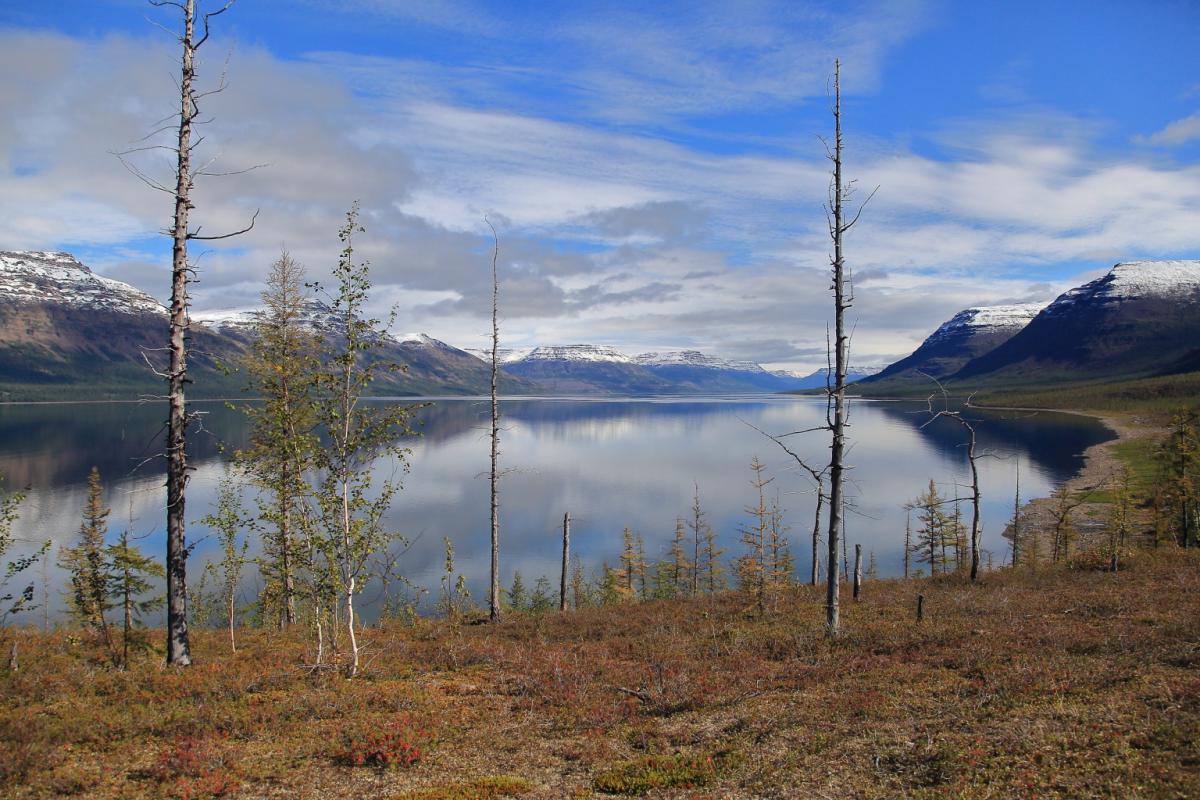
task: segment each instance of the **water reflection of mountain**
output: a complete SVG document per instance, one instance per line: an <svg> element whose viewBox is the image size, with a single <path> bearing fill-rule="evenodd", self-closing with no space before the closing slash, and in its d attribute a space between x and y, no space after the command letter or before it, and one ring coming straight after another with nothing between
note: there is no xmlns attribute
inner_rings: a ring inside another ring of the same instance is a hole
<svg viewBox="0 0 1200 800"><path fill-rule="evenodd" d="M162 450L165 405L161 403L99 403L91 404L0 405L0 470L10 487L33 486L50 487L82 483L93 464L108 479L116 480L134 473L143 478L163 473L163 463L154 456ZM715 400L510 399L500 402L505 426L526 425L551 438L579 436L601 439L635 428L685 434L698 431L715 418L756 418L764 405L777 401L768 397ZM1021 452L1055 480L1063 480L1079 469L1083 450L1112 436L1104 426L1091 418L1051 412L1028 413L971 409L969 418L978 421L979 448L1003 454ZM414 429L422 441L436 445L459 437L486 433L490 407L486 398L434 399L414 415ZM195 404L202 415L189 440L190 463L200 466L246 444L247 428L244 413L221 402ZM889 419L913 428L945 459L963 458L963 431L954 421L942 419L926 426L929 415L920 403L871 403Z"/></svg>
<svg viewBox="0 0 1200 800"><path fill-rule="evenodd" d="M502 400L500 410L503 419L509 422L529 423L547 432L575 429L580 425L594 426L598 423L624 427L624 423L638 425L653 421L668 421L688 427L699 427L706 417L750 414L772 399L769 395L741 401L733 400L704 401L700 400L657 400L567 399L547 398ZM486 398L475 400L453 400L437 401L419 413L421 435L433 441L444 440L484 425L489 418L489 404Z"/></svg>
<svg viewBox="0 0 1200 800"><path fill-rule="evenodd" d="M973 409L966 409L965 418L975 425L977 434L977 452L1006 457L1020 452L1056 483L1068 479L1082 467L1082 454L1088 447L1113 439L1113 433L1096 419L1079 415L1054 412L1039 412ZM910 425L945 458L965 460L966 430L955 420L943 418L930 423L930 415L925 404L879 402L871 404L889 418Z"/></svg>
<svg viewBox="0 0 1200 800"><path fill-rule="evenodd" d="M84 482L91 466L97 466L104 478L115 480L135 473L142 477L163 473L163 459L154 457L163 450L166 403L147 403L97 403L0 405L0 469L9 487L51 487ZM189 456L194 466L221 456L222 447L244 445L245 437L241 414L220 403L201 403L193 407L202 414L189 439Z"/></svg>

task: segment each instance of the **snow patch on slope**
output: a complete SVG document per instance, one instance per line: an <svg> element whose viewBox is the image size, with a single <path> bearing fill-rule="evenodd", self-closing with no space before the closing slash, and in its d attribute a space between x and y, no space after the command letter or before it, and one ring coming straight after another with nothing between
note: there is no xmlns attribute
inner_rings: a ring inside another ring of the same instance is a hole
<svg viewBox="0 0 1200 800"><path fill-rule="evenodd" d="M982 333L1018 329L1025 327L1045 307L1041 304L1020 304L969 308L959 312L937 329L926 340L927 345L944 339L977 332Z"/></svg>
<svg viewBox="0 0 1200 800"><path fill-rule="evenodd" d="M522 360L532 352L534 348L529 347L521 348L502 348L498 349L498 363L504 364L511 363ZM491 349L468 348L465 351L485 362L490 364L491 358Z"/></svg>
<svg viewBox="0 0 1200 800"><path fill-rule="evenodd" d="M1143 298L1162 298L1183 297L1200 290L1200 260L1166 260L1162 261L1139 261L1118 263L1105 275L1088 283L1070 290L1059 297L1046 309L1046 313L1052 315L1064 312L1082 301L1108 303Z"/></svg>
<svg viewBox="0 0 1200 800"><path fill-rule="evenodd" d="M570 361L595 363L600 362L631 364L633 360L611 347L582 344L575 345L543 346L535 348L520 360L525 361Z"/></svg>
<svg viewBox="0 0 1200 800"><path fill-rule="evenodd" d="M0 298L23 305L50 303L71 307L165 316L167 311L155 298L128 284L96 274L69 253L44 251L0 251Z"/></svg>
<svg viewBox="0 0 1200 800"><path fill-rule="evenodd" d="M706 355L698 351L690 350L681 351L655 352L645 353L634 357L633 361L643 366L688 366L746 372L761 373L766 371L758 364L750 361L736 361Z"/></svg>

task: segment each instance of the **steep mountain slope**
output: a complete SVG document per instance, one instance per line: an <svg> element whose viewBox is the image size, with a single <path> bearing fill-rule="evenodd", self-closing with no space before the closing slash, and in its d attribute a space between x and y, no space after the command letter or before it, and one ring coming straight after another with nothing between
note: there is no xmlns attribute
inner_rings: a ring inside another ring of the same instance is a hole
<svg viewBox="0 0 1200 800"><path fill-rule="evenodd" d="M931 384L927 375L942 379L954 374L971 360L996 348L1016 335L1042 310L1043 306L1036 304L1013 305L969 308L962 311L940 326L910 355L888 366L876 374L862 379L856 386L856 391L866 394L883 394L900 389L928 388Z"/></svg>
<svg viewBox="0 0 1200 800"><path fill-rule="evenodd" d="M1118 263L1104 276L1065 293L1034 318L1024 329L996 348L971 360L952 376L953 381L987 384L1008 383L1046 384L1085 380L1141 377L1186 371L1200 365L1200 261L1147 261Z"/></svg>
<svg viewBox="0 0 1200 800"><path fill-rule="evenodd" d="M0 399L45 399L135 397L141 393L162 393L164 383L153 374L150 364L160 367L166 362L162 349L167 337L167 313L158 300L125 283L99 276L68 253L31 251L25 252L0 252ZM240 345L202 328L193 331L191 364L194 377L206 376L203 387L197 386L193 396L226 394L235 386L218 368L219 363L230 363L240 351Z"/></svg>
<svg viewBox="0 0 1200 800"><path fill-rule="evenodd" d="M129 285L97 275L68 253L32 252L0 252L0 399L110 399L162 393L163 385L150 366L165 363L163 348L167 335L167 312L157 300ZM371 357L407 366L407 373L381 373L373 392L382 395L486 393L490 380L489 370L476 357L420 333L384 339ZM246 379L227 370L236 367L252 340L256 311L218 312L194 314L189 357L190 397L196 399L239 395ZM328 306L311 302L305 325L334 341L344 333ZM504 375L500 387L508 392L530 392L536 387Z"/></svg>

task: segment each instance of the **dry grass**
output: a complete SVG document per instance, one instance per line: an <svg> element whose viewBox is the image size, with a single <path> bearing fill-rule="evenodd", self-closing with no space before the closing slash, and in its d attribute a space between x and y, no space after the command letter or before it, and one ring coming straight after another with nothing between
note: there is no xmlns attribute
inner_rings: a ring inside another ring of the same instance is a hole
<svg viewBox="0 0 1200 800"><path fill-rule="evenodd" d="M821 634L822 600L811 587L796 587L773 616L754 618L739 595L545 615L449 630L440 621L366 632L372 652L365 676L354 681L302 671L304 642L272 633L246 631L237 656L226 654L220 633L196 634L192 669L168 670L149 657L126 673L106 668L87 645L64 633L20 632L21 670L0 680L0 793L13 798L51 797L552 798L606 796L601 789L661 798L1198 797L1200 784L1200 554L1171 550L1138 556L1119 574L1072 570L988 574L977 587L952 579L870 582L863 602L844 606L845 636L831 642ZM357 732L397 725L421 733L421 758L405 768L354 767L338 756ZM916 593L926 595L927 620L914 623Z"/></svg>

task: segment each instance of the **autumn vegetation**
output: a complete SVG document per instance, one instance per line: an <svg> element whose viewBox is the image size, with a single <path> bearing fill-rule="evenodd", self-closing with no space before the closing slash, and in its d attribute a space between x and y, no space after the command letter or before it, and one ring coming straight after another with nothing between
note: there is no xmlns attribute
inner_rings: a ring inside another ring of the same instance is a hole
<svg viewBox="0 0 1200 800"><path fill-rule="evenodd" d="M186 242L201 237L188 230L190 65L196 44L191 1L180 7L186 20L178 176L172 340L169 554L165 571L125 534L110 545L100 475L93 470L77 540L55 553L9 554L21 494L0 494L0 554L9 562L0 587L0 624L37 605L28 572L52 557L69 573L70 625L0 627L7 662L0 679L0 784L6 797L210 798L221 797L401 798L431 800L637 796L664 798L851 797L1200 797L1200 422L1174 382L1087 388L1070 396L1074 403L1130 409L1138 390L1155 389L1139 423L1158 435L1119 443L1112 450L1121 468L1085 486L1064 485L1034 515L1015 500L1006 560L980 563L977 479L971 526L963 523L962 497L948 497L933 483L911 502L904 578L882 580L856 562L853 600L839 596L839 583L850 578L842 527L849 332L842 318L854 300L842 239L859 218L847 208L853 182L843 182L840 85L836 76L829 216L835 318L828 420L831 460L825 469L809 469L817 499L811 585L800 584L772 479L754 459L739 552L724 554L697 495L663 557L648 554L641 534L625 528L619 561L589 574L564 551L560 590L545 576L528 585L518 572L501 602L499 575L496 253L493 249L491 572L486 607L471 599L449 538L435 616L420 617L385 604L378 622L364 620L356 600L368 582L404 579L391 556L403 544L385 519L407 465L408 407L364 403L376 374L400 368L372 355L393 321L368 320L369 266L354 253L362 227L354 205L338 233L341 251L329 288L316 287L338 323L334 334L317 337L301 320L308 295L303 269L284 252L271 270L253 352L239 368L258 402L245 404L251 444L235 454L207 523L222 555L187 583L182 494L186 487ZM168 586L167 632L143 628L164 577ZM249 620L237 598L247 569L257 569L261 588ZM1064 399L1048 391L991 397L998 404ZM818 586L816 556L825 499L825 586ZM965 424L974 474L974 428L947 399L946 415Z"/></svg>
<svg viewBox="0 0 1200 800"><path fill-rule="evenodd" d="M242 630L236 655L219 629L193 630L194 667L164 671L161 654L139 651L126 670L114 669L98 638L75 628L13 631L21 643L21 666L0 678L0 777L10 797L508 797L555 798L618 795L668 797L1190 797L1200 790L1200 679L1199 553L1170 546L1133 553L1116 573L1085 553L1057 566L986 572L977 586L955 573L927 579L869 581L860 602L844 605L845 635L832 640L823 632L821 589L793 584L778 595L774 612L761 615L752 596L735 590L697 598L622 603L572 611L512 612L501 626L458 624L447 618L389 622L362 630L363 667L358 679L302 668L310 645L296 630ZM926 619L915 623L916 595L926 596Z"/></svg>

